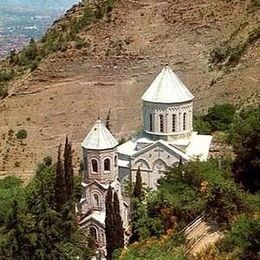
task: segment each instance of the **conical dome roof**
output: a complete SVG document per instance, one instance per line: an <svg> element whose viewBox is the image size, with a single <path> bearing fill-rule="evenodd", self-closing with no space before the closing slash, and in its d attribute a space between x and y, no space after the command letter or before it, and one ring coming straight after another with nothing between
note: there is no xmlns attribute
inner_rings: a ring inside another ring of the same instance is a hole
<svg viewBox="0 0 260 260"><path fill-rule="evenodd" d="M82 144L82 147L89 149L97 150L110 149L115 147L119 144L118 143L117 141L106 127L104 123L100 120L97 120L95 124L92 128Z"/></svg>
<svg viewBox="0 0 260 260"><path fill-rule="evenodd" d="M180 103L184 102L191 101L194 97L185 85L171 69L169 66L165 66L159 75L158 75L150 86L143 95L142 98L143 102L144 101L156 103Z"/></svg>

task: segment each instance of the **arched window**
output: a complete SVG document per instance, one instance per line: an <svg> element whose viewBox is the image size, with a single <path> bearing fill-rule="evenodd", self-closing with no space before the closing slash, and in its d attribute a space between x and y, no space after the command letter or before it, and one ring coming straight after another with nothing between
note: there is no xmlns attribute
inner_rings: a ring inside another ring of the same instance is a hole
<svg viewBox="0 0 260 260"><path fill-rule="evenodd" d="M163 115L161 114L159 115L160 125L160 132L164 132L164 122Z"/></svg>
<svg viewBox="0 0 260 260"><path fill-rule="evenodd" d="M176 116L174 113L172 116L172 131L175 132L176 130Z"/></svg>
<svg viewBox="0 0 260 260"><path fill-rule="evenodd" d="M98 161L96 159L92 159L91 161L92 169L92 173L98 173Z"/></svg>
<svg viewBox="0 0 260 260"><path fill-rule="evenodd" d="M104 244L105 242L105 235L102 231L101 236L101 240Z"/></svg>
<svg viewBox="0 0 260 260"><path fill-rule="evenodd" d="M151 114L148 116L150 116L149 120L150 118L149 123L149 130L152 131L153 131L153 115Z"/></svg>
<svg viewBox="0 0 260 260"><path fill-rule="evenodd" d="M104 162L104 170L106 171L110 171L111 170L110 159L106 158Z"/></svg>
<svg viewBox="0 0 260 260"><path fill-rule="evenodd" d="M183 115L183 131L187 130L186 129L186 118L187 114L186 111Z"/></svg>
<svg viewBox="0 0 260 260"><path fill-rule="evenodd" d="M97 240L97 231L95 227L90 227L90 236L95 240Z"/></svg>
<svg viewBox="0 0 260 260"><path fill-rule="evenodd" d="M94 193L93 196L93 207L100 207L100 196L96 193Z"/></svg>

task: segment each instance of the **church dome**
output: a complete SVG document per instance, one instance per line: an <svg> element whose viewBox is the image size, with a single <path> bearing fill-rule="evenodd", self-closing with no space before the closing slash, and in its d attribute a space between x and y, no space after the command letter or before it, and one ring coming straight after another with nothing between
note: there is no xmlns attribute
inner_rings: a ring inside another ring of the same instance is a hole
<svg viewBox="0 0 260 260"><path fill-rule="evenodd" d="M193 112L193 96L188 89L175 73L171 70L169 66L165 66L150 86L142 96L143 104L143 130L151 139L156 140L161 139L171 141L190 138L193 130L192 124Z"/></svg>
<svg viewBox="0 0 260 260"><path fill-rule="evenodd" d="M173 103L180 103L187 102L193 100L194 96L193 96L185 85L171 69L169 66L165 66L158 76L155 79L150 86L143 95L142 98L143 101L154 103L168 103L166 104Z"/></svg>
<svg viewBox="0 0 260 260"><path fill-rule="evenodd" d="M118 142L117 141L106 127L104 123L100 120L97 120L95 124L92 128L82 144L82 148L83 147L86 149L98 150L111 149L117 146Z"/></svg>

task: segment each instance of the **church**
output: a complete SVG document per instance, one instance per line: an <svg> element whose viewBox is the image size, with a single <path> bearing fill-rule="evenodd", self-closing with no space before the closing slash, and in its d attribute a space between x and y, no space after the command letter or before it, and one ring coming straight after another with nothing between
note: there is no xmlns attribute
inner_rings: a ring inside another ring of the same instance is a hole
<svg viewBox="0 0 260 260"><path fill-rule="evenodd" d="M141 134L134 138L120 145L102 121L98 119L86 137L82 144L84 168L84 176L82 184L84 190L80 205L82 216L80 222L80 226L89 230L95 239L97 245L97 249L101 254L105 254L105 197L109 184L119 195L121 214L125 230L127 230L129 225L129 213L130 207L128 198L124 197L122 190L122 185L125 179L135 182L135 174L140 167L143 184L152 189L156 189L159 180L167 170L168 167L174 167L180 160L184 163L191 160L207 160L209 152L212 136L208 135L201 135L193 131L193 101L194 97L184 84L167 64L157 76L142 96L143 108L143 128Z"/></svg>

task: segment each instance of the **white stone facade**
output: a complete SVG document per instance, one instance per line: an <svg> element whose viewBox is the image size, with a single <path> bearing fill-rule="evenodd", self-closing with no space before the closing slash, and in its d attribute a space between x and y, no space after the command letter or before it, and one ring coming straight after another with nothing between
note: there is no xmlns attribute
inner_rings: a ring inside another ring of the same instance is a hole
<svg viewBox="0 0 260 260"><path fill-rule="evenodd" d="M182 138L191 135L193 129L192 125L193 111L193 102L191 101L185 103L175 104L152 103L143 101L143 130L150 135L151 138L159 139L157 138L160 137L165 140L174 140Z"/></svg>

